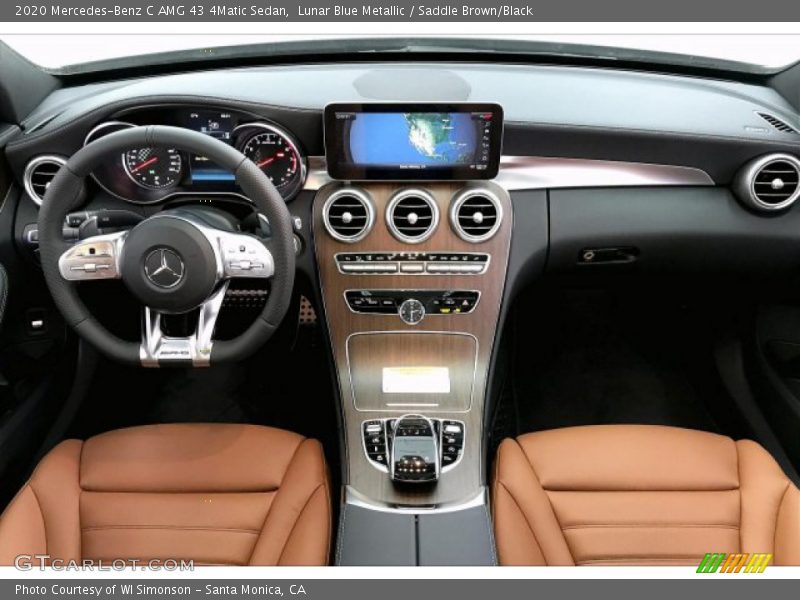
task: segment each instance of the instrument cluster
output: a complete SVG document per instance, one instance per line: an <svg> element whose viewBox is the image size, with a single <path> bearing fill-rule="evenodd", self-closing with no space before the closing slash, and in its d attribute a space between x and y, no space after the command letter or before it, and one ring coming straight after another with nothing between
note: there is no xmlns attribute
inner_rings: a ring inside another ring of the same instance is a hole
<svg viewBox="0 0 800 600"><path fill-rule="evenodd" d="M156 124L184 127L209 135L236 148L256 164L270 179L286 201L291 200L302 188L306 178L306 158L294 136L277 124L235 111L211 109L159 109L134 111L102 123L93 128L86 137L85 145L113 132L134 126ZM241 194L232 173L220 167L207 158L166 147L132 148L113 158L93 173L95 181L108 192L127 201L143 204L155 203L179 195L204 194Z"/></svg>

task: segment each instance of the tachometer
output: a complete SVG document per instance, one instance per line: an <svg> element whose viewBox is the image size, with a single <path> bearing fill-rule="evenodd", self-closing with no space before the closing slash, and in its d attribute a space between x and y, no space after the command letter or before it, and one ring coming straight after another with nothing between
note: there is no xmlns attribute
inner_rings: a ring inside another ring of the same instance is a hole
<svg viewBox="0 0 800 600"><path fill-rule="evenodd" d="M297 145L286 132L270 124L262 123L254 123L241 126L251 132L249 136L244 138L240 150L263 171L286 199L290 199L303 183L305 172L305 166Z"/></svg>
<svg viewBox="0 0 800 600"><path fill-rule="evenodd" d="M182 170L182 160L181 155L177 150L169 148L157 148L152 147L128 150L122 157L124 167L126 172L133 181L143 187L151 189L164 189L174 186L180 181Z"/></svg>

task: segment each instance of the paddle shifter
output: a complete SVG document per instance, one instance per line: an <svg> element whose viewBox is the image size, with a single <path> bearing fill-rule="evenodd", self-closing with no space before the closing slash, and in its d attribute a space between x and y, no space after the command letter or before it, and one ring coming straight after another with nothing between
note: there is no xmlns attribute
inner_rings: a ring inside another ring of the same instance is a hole
<svg viewBox="0 0 800 600"><path fill-rule="evenodd" d="M389 446L390 461L389 468L392 481L404 483L408 482L415 483L435 482L439 476L441 467L437 433L431 420L421 415L406 415L399 418L390 429Z"/></svg>

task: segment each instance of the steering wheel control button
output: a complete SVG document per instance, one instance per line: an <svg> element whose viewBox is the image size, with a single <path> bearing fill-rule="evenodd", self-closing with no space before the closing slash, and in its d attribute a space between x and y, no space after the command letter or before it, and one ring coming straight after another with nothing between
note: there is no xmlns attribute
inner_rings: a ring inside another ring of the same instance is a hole
<svg viewBox="0 0 800 600"><path fill-rule="evenodd" d="M266 278L272 276L274 269L272 257L268 249L257 239L241 234L230 234L230 239L222 241L225 276L234 278L239 277Z"/></svg>
<svg viewBox="0 0 800 600"><path fill-rule="evenodd" d="M185 265L180 255L175 251L167 247L163 247L152 251L146 258L144 265L145 273L149 281L158 287L168 289L177 286L183 279L185 272Z"/></svg>
<svg viewBox="0 0 800 600"><path fill-rule="evenodd" d="M69 281L79 281L99 279L114 279L120 277L119 266L119 256L126 234L126 232L102 236L98 236L78 243L63 253L59 260L59 270L63 278Z"/></svg>
<svg viewBox="0 0 800 600"><path fill-rule="evenodd" d="M425 316L425 307L418 299L410 298L401 304L398 312L400 317L406 324L415 325L421 322Z"/></svg>
<svg viewBox="0 0 800 600"><path fill-rule="evenodd" d="M106 264L87 263L82 265L75 265L71 267L71 271L82 271L86 273L95 273L101 271L107 270L111 267Z"/></svg>
<svg viewBox="0 0 800 600"><path fill-rule="evenodd" d="M235 270L251 270L252 266L251 262L247 260L243 260L238 262L232 261L229 263L230 267Z"/></svg>

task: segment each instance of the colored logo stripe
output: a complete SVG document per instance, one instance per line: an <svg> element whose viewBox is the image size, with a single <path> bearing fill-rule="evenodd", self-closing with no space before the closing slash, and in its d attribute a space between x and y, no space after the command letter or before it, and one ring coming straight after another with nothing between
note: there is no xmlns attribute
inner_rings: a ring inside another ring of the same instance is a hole
<svg viewBox="0 0 800 600"><path fill-rule="evenodd" d="M729 554L721 553L707 553L701 561L697 569L696 573L763 573L770 562L773 555L768 553L756 553L752 554L746 553Z"/></svg>

